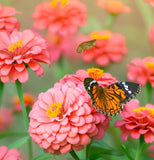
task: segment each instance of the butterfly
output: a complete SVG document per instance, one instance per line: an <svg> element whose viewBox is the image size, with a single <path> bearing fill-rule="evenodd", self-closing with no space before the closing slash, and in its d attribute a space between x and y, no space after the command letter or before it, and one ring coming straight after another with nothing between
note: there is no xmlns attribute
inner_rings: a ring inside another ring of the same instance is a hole
<svg viewBox="0 0 154 160"><path fill-rule="evenodd" d="M92 40L83 42L79 45L77 49L77 53L81 53L85 51L87 49L91 49L96 43L96 39L94 39Z"/></svg>
<svg viewBox="0 0 154 160"><path fill-rule="evenodd" d="M130 101L141 89L140 85L139 84L127 81L123 81L114 83L108 86L103 88L104 87L99 86L98 82L92 78L88 78L90 77L84 79L84 86L86 90L90 96L92 100L92 104L93 104L97 111L109 116L116 115L122 111L123 105Z"/></svg>

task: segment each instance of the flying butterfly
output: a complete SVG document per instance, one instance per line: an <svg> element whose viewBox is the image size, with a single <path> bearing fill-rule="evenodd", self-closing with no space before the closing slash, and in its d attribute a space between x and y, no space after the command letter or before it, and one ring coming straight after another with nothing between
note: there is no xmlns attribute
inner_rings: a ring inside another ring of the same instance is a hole
<svg viewBox="0 0 154 160"><path fill-rule="evenodd" d="M91 49L96 43L96 39L94 39L92 40L83 42L79 45L77 49L77 53L81 53L85 51L87 49Z"/></svg>
<svg viewBox="0 0 154 160"><path fill-rule="evenodd" d="M92 78L88 78L90 77L84 79L84 86L86 90L90 96L92 100L92 102L97 111L109 116L116 115L122 111L123 105L130 101L140 90L141 88L139 84L131 82L125 81L117 82L112 84L108 86L103 88L104 87L99 86L98 82Z"/></svg>

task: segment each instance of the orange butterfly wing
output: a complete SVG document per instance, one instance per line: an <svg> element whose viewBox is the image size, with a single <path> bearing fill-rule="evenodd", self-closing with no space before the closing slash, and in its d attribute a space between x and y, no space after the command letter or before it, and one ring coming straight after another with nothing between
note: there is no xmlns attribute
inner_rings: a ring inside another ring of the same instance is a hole
<svg viewBox="0 0 154 160"><path fill-rule="evenodd" d="M84 86L88 93L91 97L94 107L96 108L98 112L101 112L106 115L115 115L121 111L122 111L123 104L125 104L135 96L140 90L140 85L136 83L125 81L114 83L110 85L107 87L103 88L100 86L99 86L98 82L91 78L85 78L84 81Z"/></svg>
<svg viewBox="0 0 154 160"><path fill-rule="evenodd" d="M125 100L126 96L125 97L125 92L121 89L115 84L113 84L105 88L101 88L103 87L97 85L97 86L94 85L92 90L91 97L93 101L93 104L99 112L102 112L103 114L110 115L115 115L121 111L122 109L122 104L121 102Z"/></svg>

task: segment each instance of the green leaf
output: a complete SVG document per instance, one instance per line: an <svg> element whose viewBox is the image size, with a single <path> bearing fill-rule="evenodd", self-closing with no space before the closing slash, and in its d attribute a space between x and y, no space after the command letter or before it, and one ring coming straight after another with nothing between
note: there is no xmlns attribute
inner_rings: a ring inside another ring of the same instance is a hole
<svg viewBox="0 0 154 160"><path fill-rule="evenodd" d="M25 137L21 139L20 139L13 143L8 146L9 149L15 148L18 149L19 148L26 143L27 143L30 137L28 136L26 137Z"/></svg>
<svg viewBox="0 0 154 160"><path fill-rule="evenodd" d="M120 159L124 160L124 156L120 156L122 155L118 156L110 155L99 154L95 154L91 156L90 159L91 160L119 160Z"/></svg>
<svg viewBox="0 0 154 160"><path fill-rule="evenodd" d="M21 136L28 136L30 134L27 132L12 132L8 131L10 132L4 132L0 134L0 138L10 137L9 136L11 137L14 136L14 137Z"/></svg>
<svg viewBox="0 0 154 160"><path fill-rule="evenodd" d="M94 154L98 153L96 154L102 153L106 154L110 154L113 150L112 148L102 141L99 141L93 140L93 144L92 142L90 150L90 155Z"/></svg>
<svg viewBox="0 0 154 160"><path fill-rule="evenodd" d="M47 153L44 153L40 155L37 157L33 159L36 160L44 160L48 158L52 159L50 158L52 157L51 154Z"/></svg>
<svg viewBox="0 0 154 160"><path fill-rule="evenodd" d="M128 158L129 160L133 160L134 159L131 155L127 147L123 144L121 146L125 154Z"/></svg>

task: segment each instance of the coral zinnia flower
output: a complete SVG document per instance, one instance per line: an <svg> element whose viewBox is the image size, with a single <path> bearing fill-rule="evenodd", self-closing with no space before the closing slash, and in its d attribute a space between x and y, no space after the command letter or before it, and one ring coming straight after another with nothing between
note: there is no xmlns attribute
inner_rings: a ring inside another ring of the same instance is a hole
<svg viewBox="0 0 154 160"><path fill-rule="evenodd" d="M19 158L20 154L18 150L13 148L14 149L7 150L9 149L5 146L1 146L0 149L0 160L21 160L23 159Z"/></svg>
<svg viewBox="0 0 154 160"><path fill-rule="evenodd" d="M26 109L27 107L31 107L33 104L35 100L35 98L33 94L28 93L24 93L23 96ZM18 96L16 96L13 98L14 110L17 112L22 112L22 107L21 109L20 101Z"/></svg>
<svg viewBox="0 0 154 160"><path fill-rule="evenodd" d="M13 120L13 116L11 111L9 109L2 107L1 106L0 113L0 133L8 129L11 125Z"/></svg>
<svg viewBox="0 0 154 160"><path fill-rule="evenodd" d="M16 17L12 17L16 14L18 14L21 12L16 11L14 8L10 7L5 7L1 6L1 3L0 6L0 30L8 31L10 33L15 29L19 29L20 25L20 24Z"/></svg>
<svg viewBox="0 0 154 160"><path fill-rule="evenodd" d="M92 105L90 98L83 85L83 79L89 76L85 70L80 70L75 74L71 75L67 75L59 81L61 82L55 84L53 88L49 89L46 93L40 93L38 100L34 104L29 116L30 116L30 120L29 129L30 135L35 143L36 143L47 152L54 154L64 154L72 150L72 149L79 150L83 149L83 147L91 142L91 138L98 140L104 137L104 132L109 126L109 120L110 118L100 113L98 113ZM103 77L104 80L102 85L107 85L112 81L116 81L111 75L105 74Z"/></svg>
<svg viewBox="0 0 154 160"><path fill-rule="evenodd" d="M148 82L150 82L153 88L154 88L154 57L147 57L143 59L137 58L133 59L128 65L128 71L127 76L129 80L136 82L142 85L143 86Z"/></svg>
<svg viewBox="0 0 154 160"><path fill-rule="evenodd" d="M154 24L153 24L150 29L149 32L149 39L153 45L154 47Z"/></svg>
<svg viewBox="0 0 154 160"><path fill-rule="evenodd" d="M117 33L112 33L108 31L96 31L91 34L91 35L96 34L96 33L97 32L96 40L96 42L95 46L90 49L85 50L82 54L83 61L87 62L91 62L95 61L97 65L101 66L105 66L109 65L110 62L118 62L122 60L123 56L127 53L127 49L125 45L125 38L121 35ZM107 38L103 36L108 35L108 38ZM94 36L90 36L92 37Z"/></svg>
<svg viewBox="0 0 154 160"><path fill-rule="evenodd" d="M47 56L48 52L46 50L46 44L45 40L40 37L36 36L35 35L31 30L25 30L22 32L15 31L8 35L4 32L0 32L0 77L2 82L5 83L9 82L9 78L13 83L18 79L21 83L23 83L27 81L29 77L27 69L28 65L32 70L36 72L37 76L41 76L43 73L43 67L38 62L49 63L48 54Z"/></svg>
<svg viewBox="0 0 154 160"><path fill-rule="evenodd" d="M116 15L122 13L126 13L131 11L130 7L126 6L123 6L125 5L121 2L123 1L115 0L97 0L97 5L102 8L104 9L108 12Z"/></svg>
<svg viewBox="0 0 154 160"><path fill-rule="evenodd" d="M149 2L149 3L153 8L154 6L154 0L144 0L145 2Z"/></svg>
<svg viewBox="0 0 154 160"><path fill-rule="evenodd" d="M147 148L149 156L153 158L154 158L154 144L151 145Z"/></svg>
<svg viewBox="0 0 154 160"><path fill-rule="evenodd" d="M146 143L150 143L154 141L154 105L150 104L148 104L144 107L140 107L139 105L139 101L137 100L131 100L131 101L127 103L124 107L123 111L119 114L123 117L122 119L115 122L115 126L120 128L122 132L121 135L122 140L126 141L129 135L133 138L136 139L138 139L142 133L144 135L144 139Z"/></svg>
<svg viewBox="0 0 154 160"><path fill-rule="evenodd" d="M75 50L75 49L77 46L77 44L79 40L79 36L77 35L73 35L66 37L64 37L53 35L49 37L48 38L48 48L50 60L51 63L54 62L58 61L60 57L62 54L66 56L71 59L72 59L78 56L78 55Z"/></svg>
<svg viewBox="0 0 154 160"><path fill-rule="evenodd" d="M58 36L67 36L77 31L78 27L83 26L86 24L86 20L87 14L86 7L83 3L78 0L69 0L68 3L62 6L58 3L57 5L53 6L51 6L50 2L44 2L40 4L36 7L34 12L33 15L32 15L35 20L34 25L35 28L40 29L47 29L50 34L55 34Z"/></svg>

